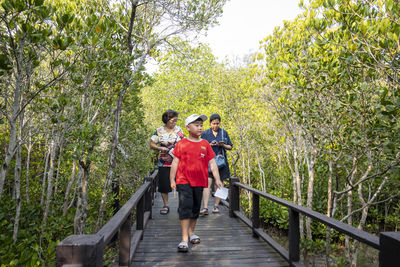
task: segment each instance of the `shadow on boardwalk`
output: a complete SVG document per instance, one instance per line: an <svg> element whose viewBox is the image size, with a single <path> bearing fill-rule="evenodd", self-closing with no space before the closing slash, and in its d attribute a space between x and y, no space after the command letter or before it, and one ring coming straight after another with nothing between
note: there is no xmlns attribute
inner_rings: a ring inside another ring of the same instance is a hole
<svg viewBox="0 0 400 267"><path fill-rule="evenodd" d="M181 239L181 235L177 210L178 202L178 197L174 198L171 192L169 198L170 213L162 216L159 212L162 206L162 199L158 192L153 209L153 219L149 221L145 230L143 239L140 243L134 257L132 264L136 266L216 266L288 266L288 263L284 260L270 247L263 241L253 237L250 229L240 221L234 218L230 218L227 207L220 207L220 214L212 214L199 218L197 222L196 233L201 239L201 243L196 245L189 245L189 253L177 253L177 246ZM211 197L209 205L211 212L214 202L214 198Z"/></svg>

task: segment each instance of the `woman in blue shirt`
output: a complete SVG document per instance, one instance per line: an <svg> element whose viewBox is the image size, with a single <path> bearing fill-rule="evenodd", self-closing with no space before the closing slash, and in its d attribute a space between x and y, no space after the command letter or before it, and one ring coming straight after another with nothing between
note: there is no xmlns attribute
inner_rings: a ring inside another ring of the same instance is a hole
<svg viewBox="0 0 400 267"><path fill-rule="evenodd" d="M233 145L229 137L228 132L221 128L220 129L221 118L219 114L212 114L209 119L211 127L203 132L200 138L207 140L211 145L216 155L223 155L225 160L225 166L219 169L220 177L222 181L230 177L229 163L228 165L226 150L232 150ZM210 194L210 188L214 178L212 174L213 173L209 173L208 184L208 188L204 188L203 193L203 208L199 213L203 215L208 215L208 205ZM220 202L220 199L216 197L215 201L215 205L212 212L216 213L220 212L218 206Z"/></svg>

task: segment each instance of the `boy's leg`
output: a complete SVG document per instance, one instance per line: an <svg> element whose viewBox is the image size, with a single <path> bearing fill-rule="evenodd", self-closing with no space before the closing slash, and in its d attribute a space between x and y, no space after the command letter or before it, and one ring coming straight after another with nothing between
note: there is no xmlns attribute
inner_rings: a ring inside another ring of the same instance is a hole
<svg viewBox="0 0 400 267"><path fill-rule="evenodd" d="M187 242L189 242L189 234L191 222L192 219L181 219L180 221L182 237L182 241Z"/></svg>
<svg viewBox="0 0 400 267"><path fill-rule="evenodd" d="M198 219L189 219L188 234L188 236L190 236L194 235L195 228L197 220Z"/></svg>
<svg viewBox="0 0 400 267"><path fill-rule="evenodd" d="M200 209L204 191L204 188L202 187L193 187L192 190L193 201L192 216L190 219L189 226L189 236L190 236L194 235L196 223L200 213Z"/></svg>
<svg viewBox="0 0 400 267"><path fill-rule="evenodd" d="M181 221L180 219L182 237L182 241L188 243L189 243L189 237L193 236L194 235L194 231L197 220L198 219L182 219ZM194 243L192 244L196 244L198 243ZM196 241L199 242L201 241Z"/></svg>
<svg viewBox="0 0 400 267"><path fill-rule="evenodd" d="M177 186L177 190L179 194L179 206L178 211L180 222L181 227L182 241L187 242L189 242L189 237L190 221L193 216L193 195L192 188L187 184L178 184Z"/></svg>
<svg viewBox="0 0 400 267"><path fill-rule="evenodd" d="M203 191L203 187L191 187L187 184L182 185L177 185L177 189L179 193L179 206L178 210L181 228L182 234L182 241L188 242L190 236L194 235L195 225L199 216L202 199Z"/></svg>

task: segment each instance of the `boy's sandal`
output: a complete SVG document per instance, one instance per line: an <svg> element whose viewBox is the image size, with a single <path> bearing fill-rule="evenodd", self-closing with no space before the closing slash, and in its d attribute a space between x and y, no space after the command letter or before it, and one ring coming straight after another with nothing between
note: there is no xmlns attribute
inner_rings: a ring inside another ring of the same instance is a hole
<svg viewBox="0 0 400 267"><path fill-rule="evenodd" d="M183 241L179 243L178 248L178 252L188 252L188 243Z"/></svg>
<svg viewBox="0 0 400 267"><path fill-rule="evenodd" d="M214 208L212 212L215 213L219 213L220 212L218 206L214 206Z"/></svg>
<svg viewBox="0 0 400 267"><path fill-rule="evenodd" d="M165 215L169 213L169 207L167 206L162 206L164 207L160 210L160 214Z"/></svg>
<svg viewBox="0 0 400 267"><path fill-rule="evenodd" d="M209 213L208 212L208 208L204 208L200 211L200 215L208 215Z"/></svg>
<svg viewBox="0 0 400 267"><path fill-rule="evenodd" d="M191 235L193 236L190 236L189 241L190 239L190 243L194 244L198 244L200 243L200 239L199 236L195 235Z"/></svg>

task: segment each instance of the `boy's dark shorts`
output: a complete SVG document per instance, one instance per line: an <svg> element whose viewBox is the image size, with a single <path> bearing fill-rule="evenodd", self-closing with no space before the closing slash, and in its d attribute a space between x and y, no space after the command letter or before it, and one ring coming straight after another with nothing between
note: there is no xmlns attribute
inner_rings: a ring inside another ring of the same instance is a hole
<svg viewBox="0 0 400 267"><path fill-rule="evenodd" d="M188 184L177 184L177 190L179 193L179 205L178 212L180 220L185 219L197 219L199 216L201 204L202 199L203 187L192 187Z"/></svg>

